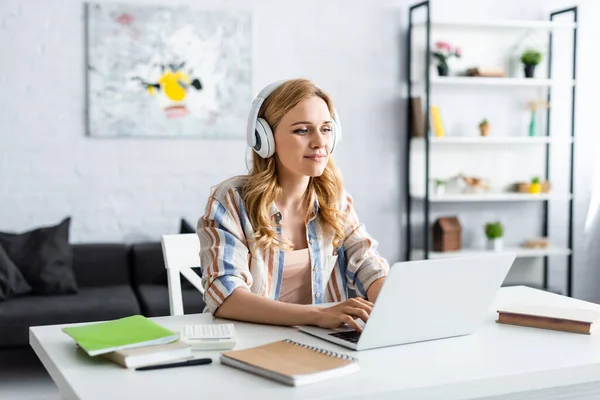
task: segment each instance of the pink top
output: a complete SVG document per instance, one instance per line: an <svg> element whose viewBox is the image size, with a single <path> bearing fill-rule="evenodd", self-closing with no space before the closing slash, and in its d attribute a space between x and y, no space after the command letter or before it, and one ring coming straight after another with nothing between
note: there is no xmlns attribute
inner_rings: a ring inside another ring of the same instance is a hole
<svg viewBox="0 0 600 400"><path fill-rule="evenodd" d="M310 257L308 249L300 249L302 250L286 251L284 257L284 265L282 281L280 292L279 301L298 304L312 304L311 278Z"/></svg>

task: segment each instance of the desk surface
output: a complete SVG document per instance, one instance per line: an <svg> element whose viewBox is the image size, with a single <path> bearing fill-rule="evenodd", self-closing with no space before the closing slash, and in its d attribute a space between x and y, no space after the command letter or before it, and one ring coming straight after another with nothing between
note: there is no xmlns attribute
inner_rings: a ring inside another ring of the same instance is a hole
<svg viewBox="0 0 600 400"><path fill-rule="evenodd" d="M217 352L195 352L195 356L211 357L214 363L210 365L140 372L126 369L100 358L90 358L76 351L74 341L60 330L64 325L34 327L30 328L30 344L49 372L64 397L68 399L217 399L226 398L279 399L344 399L393 398L462 399L502 396L512 399L530 399L534 393L545 399L566 395L590 397L600 394L600 333L583 335L505 325L495 323L497 308L516 301L535 302L600 310L598 305L525 287L509 287L500 289L482 327L474 335L357 352L312 337L292 328L235 323L238 340L236 349L250 347L285 338L350 354L359 359L361 372L315 384L293 388L220 364ZM153 318L159 323L173 330L184 324L217 322L208 313L182 316Z"/></svg>

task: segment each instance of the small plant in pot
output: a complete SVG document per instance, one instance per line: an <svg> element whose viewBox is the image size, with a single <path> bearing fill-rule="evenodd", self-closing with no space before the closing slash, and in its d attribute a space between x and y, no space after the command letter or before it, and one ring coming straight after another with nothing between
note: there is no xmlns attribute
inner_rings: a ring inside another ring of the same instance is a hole
<svg viewBox="0 0 600 400"><path fill-rule="evenodd" d="M532 178L529 188L530 193L534 194L538 194L542 192L542 185L539 177L535 177L533 178Z"/></svg>
<svg viewBox="0 0 600 400"><path fill-rule="evenodd" d="M488 240L487 242L487 246L489 250L500 251L503 249L503 242L504 228L502 224L498 222L490 222L485 225L485 233Z"/></svg>
<svg viewBox="0 0 600 400"><path fill-rule="evenodd" d="M461 49L458 47L452 47L449 43L440 41L436 42L434 50L432 52L433 56L437 62L437 68L439 76L448 76L448 65L447 61L452 57L460 58L462 55Z"/></svg>
<svg viewBox="0 0 600 400"><path fill-rule="evenodd" d="M521 61L524 65L524 72L526 78L533 78L536 66L541 62L542 56L541 52L536 50L530 49L524 52L521 56Z"/></svg>
<svg viewBox="0 0 600 400"><path fill-rule="evenodd" d="M479 124L479 127L481 136L488 136L490 127L489 122L487 119L483 119Z"/></svg>
<svg viewBox="0 0 600 400"><path fill-rule="evenodd" d="M434 186L434 192L436 196L440 196L444 194L447 181L443 179L435 179L433 180Z"/></svg>

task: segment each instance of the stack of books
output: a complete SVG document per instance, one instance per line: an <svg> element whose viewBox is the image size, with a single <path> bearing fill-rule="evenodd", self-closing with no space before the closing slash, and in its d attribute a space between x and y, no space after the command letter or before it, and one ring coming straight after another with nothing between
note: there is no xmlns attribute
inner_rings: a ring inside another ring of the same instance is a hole
<svg viewBox="0 0 600 400"><path fill-rule="evenodd" d="M192 349L190 345L179 340L179 335L160 325L140 315L135 315L128 317L110 321L63 328L64 332L75 340L79 348L90 356L101 356L126 368L135 368L179 360L192 359Z"/></svg>

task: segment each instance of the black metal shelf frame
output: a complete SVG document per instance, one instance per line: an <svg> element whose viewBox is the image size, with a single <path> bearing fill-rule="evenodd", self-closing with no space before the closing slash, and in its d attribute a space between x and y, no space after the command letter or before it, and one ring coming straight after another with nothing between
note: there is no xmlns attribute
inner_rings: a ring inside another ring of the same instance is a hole
<svg viewBox="0 0 600 400"><path fill-rule="evenodd" d="M406 77L407 89L407 117L405 167L406 218L406 260L410 260L413 248L412 239L412 199L410 191L411 160L412 114L410 109L411 105L413 79L412 74L412 43L415 11L425 9L425 33L426 37L425 60L425 73L424 84L425 98L424 111L426 140L424 140L425 150L425 196L423 200L423 217L424 222L423 235L424 258L429 260L430 250L430 192L429 188L430 174L430 142L429 138L430 126L430 99L431 95L429 67L431 63L431 8L430 1L426 0L411 6L409 10ZM566 281L566 288L567 296L572 296L573 290L573 265L574 241L573 235L574 223L573 219L574 191L575 102L576 86L576 67L578 10L576 6L550 13L549 20L553 21L556 16L572 13L574 25L573 31L572 76L574 82L572 86L570 134L571 139L569 160L570 166L569 176L568 231L567 241L570 252L567 256ZM543 211L543 233L546 237L549 232L549 202L544 200ZM552 28L549 32L548 55L548 79L552 79ZM545 178L549 180L550 172L550 143L545 144ZM543 281L543 288L548 289L548 256L544 256ZM552 108L548 107L546 114L546 136L550 136L550 121ZM547 89L547 100L550 104L552 90L551 85Z"/></svg>

